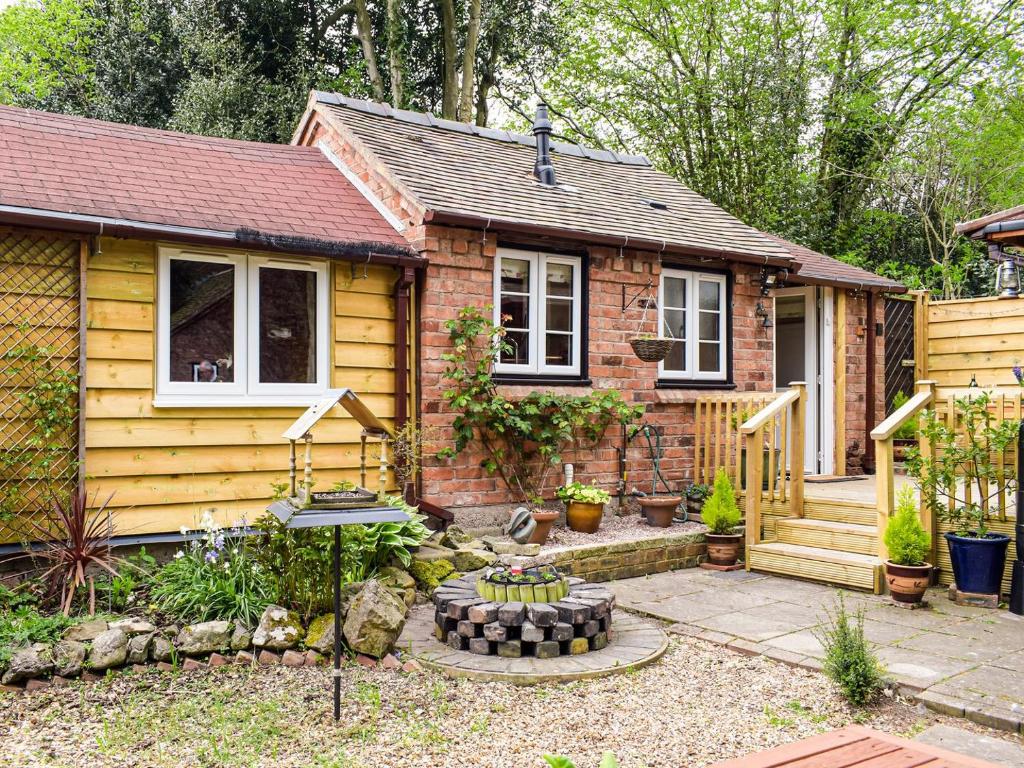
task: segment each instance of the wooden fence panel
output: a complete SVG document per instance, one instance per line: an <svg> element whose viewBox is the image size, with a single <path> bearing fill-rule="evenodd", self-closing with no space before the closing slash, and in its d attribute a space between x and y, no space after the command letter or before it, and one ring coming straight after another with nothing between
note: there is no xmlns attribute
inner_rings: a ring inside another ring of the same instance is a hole
<svg viewBox="0 0 1024 768"><path fill-rule="evenodd" d="M1024 366L1024 298L987 297L974 299L943 301L929 301L926 306L927 322L924 338L927 354L926 378L935 380L940 387L967 387L973 379L982 388L1018 385L1012 370L1014 366Z"/></svg>

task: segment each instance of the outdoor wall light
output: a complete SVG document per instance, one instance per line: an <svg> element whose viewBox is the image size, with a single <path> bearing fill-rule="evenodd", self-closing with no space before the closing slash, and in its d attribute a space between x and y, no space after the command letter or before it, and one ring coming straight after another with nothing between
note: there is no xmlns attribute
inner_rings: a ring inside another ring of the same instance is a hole
<svg viewBox="0 0 1024 768"><path fill-rule="evenodd" d="M996 272L995 290L998 296L1005 297L1016 297L1020 295L1020 279L1016 259L1011 255L1006 253L1000 244L990 244L989 249L989 257L1000 262Z"/></svg>
<svg viewBox="0 0 1024 768"><path fill-rule="evenodd" d="M780 269L773 271L769 271L765 268L762 268L760 277L761 293L762 297L767 297L771 290L784 287L785 282L788 277L788 270L784 269Z"/></svg>
<svg viewBox="0 0 1024 768"><path fill-rule="evenodd" d="M763 319L762 326L766 329L771 328L773 324L770 314L761 301L758 301L755 310L755 315Z"/></svg>

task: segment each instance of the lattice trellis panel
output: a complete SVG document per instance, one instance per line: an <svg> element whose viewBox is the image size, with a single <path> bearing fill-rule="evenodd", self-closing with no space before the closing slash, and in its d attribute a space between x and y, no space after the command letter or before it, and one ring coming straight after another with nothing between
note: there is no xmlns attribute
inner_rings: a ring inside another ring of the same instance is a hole
<svg viewBox="0 0 1024 768"><path fill-rule="evenodd" d="M29 532L24 523L44 510L53 494L67 495L77 485L79 470L79 437L80 323L82 307L79 241L35 233L0 230L0 542L19 538Z"/></svg>
<svg viewBox="0 0 1024 768"><path fill-rule="evenodd" d="M885 309L885 397L886 413L892 413L895 396L902 391L907 397L914 395L914 359L915 355L914 344L915 325L913 301L890 298L886 300Z"/></svg>

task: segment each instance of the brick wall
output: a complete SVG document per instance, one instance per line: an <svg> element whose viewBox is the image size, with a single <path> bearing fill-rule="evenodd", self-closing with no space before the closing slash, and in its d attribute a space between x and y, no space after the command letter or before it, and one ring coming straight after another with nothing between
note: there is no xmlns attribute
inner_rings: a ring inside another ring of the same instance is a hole
<svg viewBox="0 0 1024 768"><path fill-rule="evenodd" d="M529 242L490 231L422 224L424 211L404 194L400 181L367 159L363 148L339 126L324 124L320 115L314 114L300 141L310 145L322 140L407 226L405 237L430 260L420 296L420 407L424 426L434 427L443 445L454 416L443 404L442 355L449 347L444 325L463 306L493 304L493 267L498 245L539 248L579 248L579 243ZM650 287L655 296L661 270L657 253L601 247L589 247L589 373L592 389L618 389L628 401L645 404L647 422L664 429L662 474L678 490L693 478L694 401L699 390L656 388L657 365L636 359L627 341L638 331L656 333L655 311L649 311L646 323L640 301L622 312L622 285L630 298ZM758 267L714 261L703 268L729 269L732 283L733 377L737 391L771 391L774 362L772 334L753 313L759 296ZM479 467L483 454L467 452L451 461L425 457L422 494L436 503L455 508L478 509L507 504L513 499L499 480ZM864 445L864 413L865 337L855 332L864 322L864 297L851 295L848 301L848 340L847 453L850 472L860 472ZM616 447L622 443L617 429L597 449L572 458L578 479L614 490L618 481ZM645 443L636 439L627 450L628 487L651 487L652 470ZM525 395L537 386L502 386L505 396ZM885 366L882 343L876 349L879 393ZM702 269L702 263L666 259L666 264ZM587 387L554 387L554 391L583 394ZM764 301L770 311L771 298Z"/></svg>
<svg viewBox="0 0 1024 768"><path fill-rule="evenodd" d="M867 430L875 427L885 417L884 398L884 339L881 334L876 336L875 357L875 415L870 424L866 424L867 340L867 300L863 293L848 292L846 302L847 386L846 407L846 448L847 474L854 475L863 474ZM884 322L884 301L879 297L875 303L876 322Z"/></svg>

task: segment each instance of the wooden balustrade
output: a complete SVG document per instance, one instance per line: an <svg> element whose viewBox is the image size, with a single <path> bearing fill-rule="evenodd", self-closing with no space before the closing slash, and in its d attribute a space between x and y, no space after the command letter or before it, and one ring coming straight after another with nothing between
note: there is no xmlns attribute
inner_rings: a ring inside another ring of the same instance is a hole
<svg viewBox="0 0 1024 768"><path fill-rule="evenodd" d="M749 392L745 393L724 393L698 396L695 406L695 456L694 483L712 484L718 469L723 468L733 481L734 488L738 491L742 489L744 481L742 470L744 445L740 430L741 424L777 397L776 393Z"/></svg>

